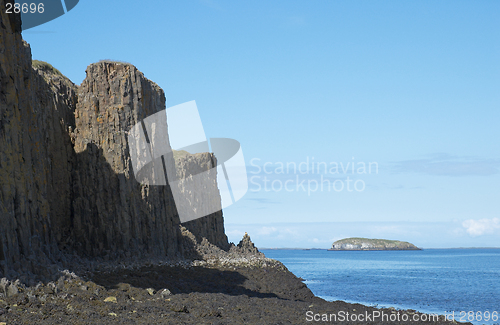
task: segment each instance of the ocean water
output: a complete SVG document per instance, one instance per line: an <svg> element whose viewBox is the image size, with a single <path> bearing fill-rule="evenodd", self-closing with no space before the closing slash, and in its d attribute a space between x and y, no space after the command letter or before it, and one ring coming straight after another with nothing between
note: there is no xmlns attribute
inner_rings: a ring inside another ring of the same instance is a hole
<svg viewBox="0 0 500 325"><path fill-rule="evenodd" d="M315 250L262 250L267 257L279 260L295 275L304 279L307 285L315 295L330 301L341 300L348 302L383 307L394 307L398 309L413 309L426 313L450 314L455 311L455 321L470 321L475 324L486 324L491 325L500 323L500 249L428 249L420 251L337 251ZM460 312L475 313L466 315Z"/></svg>

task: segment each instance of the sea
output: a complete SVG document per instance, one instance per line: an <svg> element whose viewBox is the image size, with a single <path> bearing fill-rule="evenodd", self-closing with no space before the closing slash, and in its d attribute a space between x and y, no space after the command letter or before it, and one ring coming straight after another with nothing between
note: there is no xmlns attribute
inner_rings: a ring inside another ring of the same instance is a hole
<svg viewBox="0 0 500 325"><path fill-rule="evenodd" d="M279 260L292 272L297 276L303 278L305 283L315 295L329 301L341 300L347 302L382 307L393 307L397 309L413 309L424 313L446 315L458 321L469 321L474 324L483 324L492 325L500 323L500 249L488 249L426 249L418 251L331 251L315 249L307 250L277 249L266 249L261 251L268 257Z"/></svg>

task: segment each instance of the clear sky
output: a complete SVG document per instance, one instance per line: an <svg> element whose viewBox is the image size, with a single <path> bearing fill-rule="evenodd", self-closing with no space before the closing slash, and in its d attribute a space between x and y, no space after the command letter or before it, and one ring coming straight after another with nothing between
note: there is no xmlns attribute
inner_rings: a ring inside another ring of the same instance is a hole
<svg viewBox="0 0 500 325"><path fill-rule="evenodd" d="M24 32L24 39L32 45L33 58L49 62L78 85L83 81L87 64L106 59L130 62L165 90L169 107L195 99L208 137L226 137L236 139L242 144L251 188L244 198L225 210L226 229L230 240L237 242L246 230L259 247L329 247L334 240L354 236L407 240L421 247L500 246L500 18L500 2L496 1L224 1L214 0L170 1L105 1L81 0L79 4L64 16Z"/></svg>

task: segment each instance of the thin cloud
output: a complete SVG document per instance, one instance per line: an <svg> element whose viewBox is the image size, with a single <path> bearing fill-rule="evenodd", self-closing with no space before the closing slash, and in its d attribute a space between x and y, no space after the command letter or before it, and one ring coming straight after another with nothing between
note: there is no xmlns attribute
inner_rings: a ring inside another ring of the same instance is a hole
<svg viewBox="0 0 500 325"><path fill-rule="evenodd" d="M278 232L278 229L274 227L263 227L258 230L258 235L265 235L265 236L274 234Z"/></svg>
<svg viewBox="0 0 500 325"><path fill-rule="evenodd" d="M220 10L218 11L222 10L222 6L221 8L220 3L213 0L200 0L200 3L204 5L213 9Z"/></svg>
<svg viewBox="0 0 500 325"><path fill-rule="evenodd" d="M462 223L462 225L465 229L468 234L475 237L487 234L492 234L500 231L500 218L494 218L490 219L477 219L479 220L471 219L467 220Z"/></svg>
<svg viewBox="0 0 500 325"><path fill-rule="evenodd" d="M226 231L226 234L229 236L233 236L242 237L245 233L245 231L242 231L238 229L232 229L234 230L230 230Z"/></svg>
<svg viewBox="0 0 500 325"><path fill-rule="evenodd" d="M246 198L246 200L254 201L259 203L262 204L280 204L280 202L265 198Z"/></svg>
<svg viewBox="0 0 500 325"><path fill-rule="evenodd" d="M496 159L478 159L478 158L462 156L462 157L443 154L434 154L429 157L424 159L408 160L396 162L393 168L393 172L398 173L418 173L441 176L488 176L500 173L500 160Z"/></svg>

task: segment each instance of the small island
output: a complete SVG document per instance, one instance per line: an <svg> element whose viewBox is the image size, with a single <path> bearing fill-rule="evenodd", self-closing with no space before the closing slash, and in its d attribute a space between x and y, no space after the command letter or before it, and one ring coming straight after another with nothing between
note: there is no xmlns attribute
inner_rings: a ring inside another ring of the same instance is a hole
<svg viewBox="0 0 500 325"><path fill-rule="evenodd" d="M339 240L333 243L331 249L327 249L330 251L371 251L394 250L422 250L409 242L398 241L396 240L377 239L359 238L347 238L345 239Z"/></svg>

